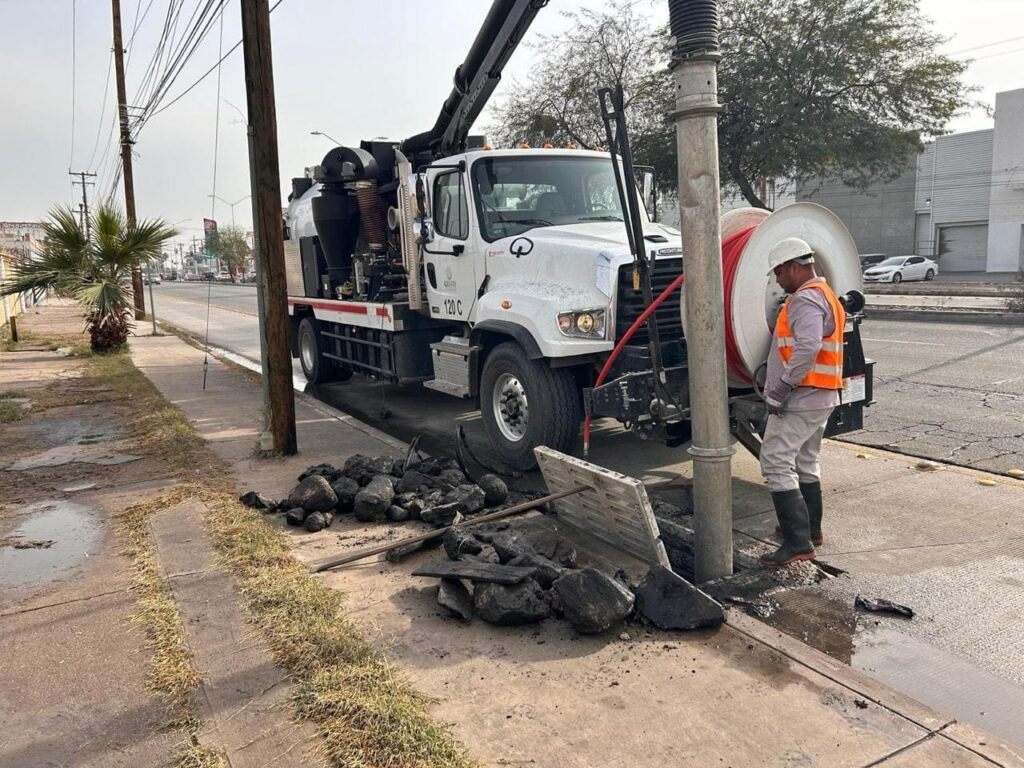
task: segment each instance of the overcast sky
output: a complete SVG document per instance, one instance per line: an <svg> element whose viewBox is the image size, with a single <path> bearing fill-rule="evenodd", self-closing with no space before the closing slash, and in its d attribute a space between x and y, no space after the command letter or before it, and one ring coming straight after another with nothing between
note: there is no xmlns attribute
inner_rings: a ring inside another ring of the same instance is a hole
<svg viewBox="0 0 1024 768"><path fill-rule="evenodd" d="M451 86L452 71L463 58L490 4L489 0L287 0L271 15L281 172L285 180L320 160L332 143L309 132L319 130L345 143L382 135L399 139L429 128ZM71 186L68 169L98 172L90 197L110 190L117 149L112 126L116 100L111 72L105 111L101 111L112 46L110 0L0 0L0 70L4 78L0 124L0 220L39 220L53 203L78 203L80 188ZM213 74L167 111L153 117L137 138L134 166L138 215L159 216L178 224L184 239L201 234L203 217L213 214L221 223L231 223L231 208L219 202L212 210L217 78ZM995 92L1024 87L1024 3L1020 0L920 0L939 32L952 38L943 51L978 58L967 72L967 82L980 87L979 97L992 105ZM249 193L242 58L240 47L222 66L216 194L232 203ZM169 0L121 0L126 43L136 25L136 13L145 14L130 49L127 66L128 100L131 105L158 38ZM538 34L559 31L567 24L559 11L582 4L576 0L553 0L537 16L525 45L518 50L495 97L528 75ZM213 29L169 92L172 99L217 61L219 28ZM241 39L238 0L230 0L223 18L224 51ZM991 128L991 118L977 109L948 126L957 131ZM666 1L640 0L640 6L660 22L667 18ZM247 200L234 207L235 221L248 229L252 214ZM187 10L199 5L201 0L184 0Z"/></svg>

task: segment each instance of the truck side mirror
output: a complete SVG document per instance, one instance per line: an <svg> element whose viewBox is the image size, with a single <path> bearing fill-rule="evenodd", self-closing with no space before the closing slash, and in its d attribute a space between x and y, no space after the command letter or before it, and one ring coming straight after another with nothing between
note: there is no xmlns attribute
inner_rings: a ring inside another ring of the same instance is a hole
<svg viewBox="0 0 1024 768"><path fill-rule="evenodd" d="M651 221L657 221L657 195L655 183L655 176L653 171L644 171L642 178L642 182L643 202Z"/></svg>
<svg viewBox="0 0 1024 768"><path fill-rule="evenodd" d="M415 193L417 208L417 224L416 228L420 241L425 243L433 241L433 230L432 223L430 219L429 200L426 189L425 178L425 174L417 172L416 176Z"/></svg>

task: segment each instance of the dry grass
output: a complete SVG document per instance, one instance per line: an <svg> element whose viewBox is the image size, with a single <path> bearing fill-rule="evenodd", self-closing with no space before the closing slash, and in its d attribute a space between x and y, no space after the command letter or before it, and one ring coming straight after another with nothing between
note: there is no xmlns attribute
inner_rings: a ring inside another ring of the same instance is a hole
<svg viewBox="0 0 1024 768"><path fill-rule="evenodd" d="M194 743L177 761L175 768L228 768L229 764L223 752Z"/></svg>
<svg viewBox="0 0 1024 768"><path fill-rule="evenodd" d="M27 392L23 390L13 389L0 391L0 400L18 398L24 398L28 396Z"/></svg>
<svg viewBox="0 0 1024 768"><path fill-rule="evenodd" d="M447 729L427 716L427 703L345 615L343 595L319 583L292 557L285 538L256 511L239 504L227 467L210 449L179 410L166 401L124 354L93 356L88 362L88 375L112 388L114 400L131 399L136 416L127 427L138 451L172 466L186 481L159 497L127 510L121 523L127 551L136 564L140 622L155 650L148 683L168 701L179 722L194 731L199 718L187 708L190 693L199 682L171 596L156 565L148 529L148 516L193 497L202 500L210 510L206 522L224 566L236 575L250 615L277 664L290 674L295 684L292 700L296 717L312 722L323 738L323 756L331 767L462 768L474 765ZM222 765L195 746L178 765L205 768Z"/></svg>
<svg viewBox="0 0 1024 768"><path fill-rule="evenodd" d="M20 420L25 415L19 404L5 400L0 400L0 424L5 423L9 423Z"/></svg>
<svg viewBox="0 0 1024 768"><path fill-rule="evenodd" d="M176 604L157 561L149 526L150 516L169 505L166 496L128 508L119 518L118 532L123 542L123 554L131 560L135 571L130 587L136 597L136 609L132 620L143 629L152 654L146 680L147 689L161 696L169 706L171 727L183 728L194 734L201 722L190 697L202 680L195 666Z"/></svg>

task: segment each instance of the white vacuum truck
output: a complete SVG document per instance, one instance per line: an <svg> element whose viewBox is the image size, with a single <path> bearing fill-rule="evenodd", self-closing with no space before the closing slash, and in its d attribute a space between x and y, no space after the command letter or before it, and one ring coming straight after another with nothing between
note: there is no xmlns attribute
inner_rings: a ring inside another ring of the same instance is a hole
<svg viewBox="0 0 1024 768"><path fill-rule="evenodd" d="M508 466L521 471L535 467L533 448L540 445L571 453L587 417L614 417L642 436L684 442L689 436L689 397L680 290L666 291L685 270L679 231L652 221L640 201L620 107L609 109L602 94L610 152L547 148L490 149L467 132L498 81L503 67L543 1L496 0L464 63L456 71L455 86L432 130L400 142L364 141L357 147L336 147L293 184L284 228L292 348L308 380L317 384L361 374L400 385L417 384L477 403L493 447ZM754 451L761 409L754 382L766 357L781 294L767 274L767 251L782 237L799 236L810 242L831 285L849 300L845 374L850 386L828 429L831 435L861 427L863 406L871 400L871 367L860 348L861 275L856 247L840 221L821 206L797 204L772 213L750 209L725 214L722 239L738 233L745 241L726 266L731 399L737 437ZM647 194L654 188L649 172L639 184ZM637 319L660 298L644 324Z"/></svg>

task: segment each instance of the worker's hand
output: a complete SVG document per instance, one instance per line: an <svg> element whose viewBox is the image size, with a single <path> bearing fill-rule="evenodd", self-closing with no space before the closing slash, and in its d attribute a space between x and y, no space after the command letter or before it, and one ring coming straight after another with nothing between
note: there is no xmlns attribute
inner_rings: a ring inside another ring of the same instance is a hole
<svg viewBox="0 0 1024 768"><path fill-rule="evenodd" d="M770 389L764 392L764 396L769 415L782 415L784 408L784 404L792 389L790 385L784 382L780 381Z"/></svg>

